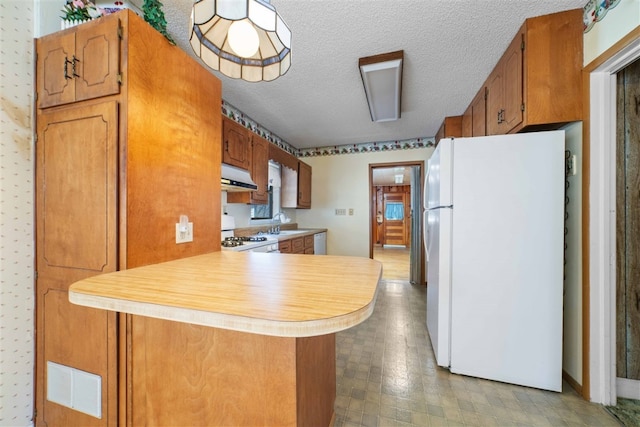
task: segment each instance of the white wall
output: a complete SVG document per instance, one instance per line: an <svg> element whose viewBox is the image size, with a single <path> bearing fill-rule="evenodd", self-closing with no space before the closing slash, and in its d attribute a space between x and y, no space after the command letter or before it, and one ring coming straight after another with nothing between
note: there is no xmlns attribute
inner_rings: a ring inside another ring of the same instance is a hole
<svg viewBox="0 0 640 427"><path fill-rule="evenodd" d="M584 65L587 65L635 28L640 25L640 0L621 0L619 4L614 8L608 11L602 20L595 23L591 29L584 36Z"/></svg>
<svg viewBox="0 0 640 427"><path fill-rule="evenodd" d="M331 255L340 255L369 257L370 224L369 211L370 200L369 177L369 164L424 160L425 166L434 148L417 149L310 157L301 159L312 166L312 208L308 210L297 210L297 221L300 228L327 228L327 253ZM336 216L335 209L353 209L354 215Z"/></svg>
<svg viewBox="0 0 640 427"><path fill-rule="evenodd" d="M563 370L577 382L582 385L582 231L582 160L583 156L582 147L582 122L576 122L565 127L566 137L566 149L576 156L576 175L568 177L569 187L566 194L569 201L567 207L568 217L565 225L567 229L566 242L567 248L565 252L564 310L563 323Z"/></svg>
<svg viewBox="0 0 640 427"><path fill-rule="evenodd" d="M34 333L34 291L33 274L34 252L34 195L33 105L34 53L33 48L34 26L34 0L2 0L0 7L0 72L2 78L0 88L0 304L0 426L30 426L33 412Z"/></svg>

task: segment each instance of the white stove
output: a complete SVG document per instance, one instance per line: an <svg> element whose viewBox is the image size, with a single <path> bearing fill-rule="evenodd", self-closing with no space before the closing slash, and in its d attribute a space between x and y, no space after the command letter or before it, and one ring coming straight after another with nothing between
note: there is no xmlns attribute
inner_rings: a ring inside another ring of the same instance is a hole
<svg viewBox="0 0 640 427"><path fill-rule="evenodd" d="M235 237L234 235L235 223L234 218L228 215L222 215L221 249L225 251L237 251L260 252L278 252L278 241L276 237L265 235L259 235L244 237Z"/></svg>

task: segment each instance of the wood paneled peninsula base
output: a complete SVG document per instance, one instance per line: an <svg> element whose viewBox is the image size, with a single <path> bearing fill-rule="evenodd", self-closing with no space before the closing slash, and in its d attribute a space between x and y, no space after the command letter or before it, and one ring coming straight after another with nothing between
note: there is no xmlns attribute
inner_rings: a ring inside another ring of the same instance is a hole
<svg viewBox="0 0 640 427"><path fill-rule="evenodd" d="M69 298L72 303L121 313L119 366L120 420L123 425L222 425L319 426L332 424L336 389L335 360L335 332L355 326L368 318L373 311L382 269L380 262L365 258L333 256L313 256L267 253L215 252L209 254L96 276L77 282L70 287Z"/></svg>

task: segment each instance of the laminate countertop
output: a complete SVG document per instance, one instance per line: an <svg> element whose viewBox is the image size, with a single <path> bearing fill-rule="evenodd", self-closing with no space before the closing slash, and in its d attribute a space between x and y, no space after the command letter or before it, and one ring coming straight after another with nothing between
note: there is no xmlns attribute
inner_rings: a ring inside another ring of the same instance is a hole
<svg viewBox="0 0 640 427"><path fill-rule="evenodd" d="M244 332L283 337L307 337L327 334L350 328L366 320L373 313L382 266L379 262L367 258L325 255L317 256L290 254L222 251L95 276L74 283L69 290L69 300L75 304L102 309Z"/></svg>

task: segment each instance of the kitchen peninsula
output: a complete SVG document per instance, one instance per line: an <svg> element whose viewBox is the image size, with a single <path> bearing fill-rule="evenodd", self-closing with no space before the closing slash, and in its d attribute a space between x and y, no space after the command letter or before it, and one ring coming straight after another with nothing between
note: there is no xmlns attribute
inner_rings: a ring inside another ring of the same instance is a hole
<svg viewBox="0 0 640 427"><path fill-rule="evenodd" d="M126 358L120 361L120 377L125 376L127 385L127 425L331 425L333 420L336 381L335 368L335 333L363 322L373 311L382 269L380 262L359 257L294 255L222 251L91 277L77 282L70 287L69 298L72 303L126 314L127 322L133 326L127 337Z"/></svg>

